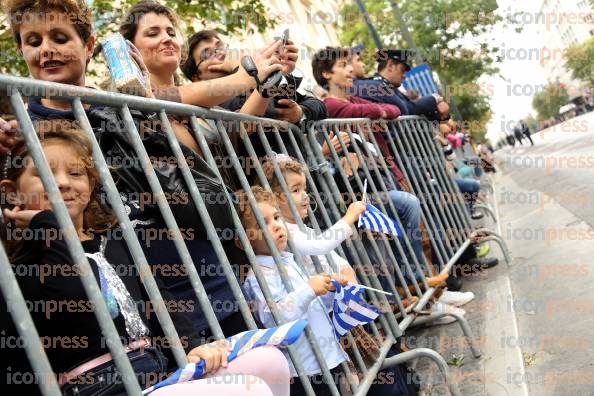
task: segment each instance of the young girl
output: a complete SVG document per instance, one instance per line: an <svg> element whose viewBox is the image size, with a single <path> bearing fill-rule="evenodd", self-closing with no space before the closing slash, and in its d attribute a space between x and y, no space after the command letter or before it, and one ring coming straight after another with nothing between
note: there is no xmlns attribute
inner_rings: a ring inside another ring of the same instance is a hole
<svg viewBox="0 0 594 396"><path fill-rule="evenodd" d="M80 270L69 254L64 238L28 149L20 140L3 163L3 179L0 186L9 204L3 207L3 215L13 223L6 228L5 241L8 253L24 296L32 310L33 320L40 335L50 362L64 394L120 395L125 392L93 311L92 302L88 300L79 276ZM44 124L42 147L55 180L121 339L128 348L128 356L142 387L167 377L167 360L158 344L167 344L150 303L125 243L109 232L115 217L100 204L98 193L98 175L92 159L92 146L87 136L75 124L65 120L55 120ZM237 394L288 395L288 366L282 353L274 348L254 349L227 365L228 346L220 342L200 346L200 338L186 316L181 313L172 313L171 317L183 342L190 363L205 359L207 373L234 377L229 381L198 380L190 384L172 386L153 394L222 394L231 396ZM14 378L2 376L7 385L22 384L18 379L35 377L21 348L2 348L2 372L14 374ZM19 339L5 303L1 301L2 336ZM29 381L26 394L37 394L36 381ZM250 378L256 369L266 382L256 377ZM170 301L169 295L163 293L164 301ZM256 386L245 387L254 381Z"/></svg>
<svg viewBox="0 0 594 396"><path fill-rule="evenodd" d="M294 244L299 253L305 256L304 259L311 272L316 273L311 256L317 256L325 272L332 272L330 264L324 255L330 254L335 264L339 266L339 273L351 282L357 283L354 272L346 260L338 255L334 251L343 241L353 235L352 227L358 220L360 215L366 211L366 205L361 201L353 202L349 206L345 215L335 224L317 236L314 230L306 226L305 232L300 230L290 208L288 199L282 192L280 183L275 176L273 162L269 160L262 165L264 173L272 189L277 195L279 206ZM284 177L301 220L305 220L308 215L309 200L306 188L306 178L303 165L289 156L277 155L276 161Z"/></svg>
<svg viewBox="0 0 594 396"><path fill-rule="evenodd" d="M330 283L333 278L345 285L348 281L337 274L308 274L301 270L295 261L292 253L285 251L289 236L277 206L275 194L256 185L252 190L268 231L283 261L277 265L284 265L294 291L290 292L286 289L279 274L269 246L265 242L260 228L248 203L246 194L242 191L238 193L240 200L240 216L250 242L256 256L257 265L262 271L276 307L284 320L307 319L317 340L326 364L338 386L343 381L339 364L347 359L347 354L341 348L328 313L332 308L334 286ZM316 395L330 395L329 390L322 377L320 366L306 338L302 337L295 345L295 349L304 367L305 373L309 376ZM249 270L244 287L248 301L255 307L255 314L265 326L271 326L274 321L259 284L256 279L253 270ZM290 361L291 373L295 380L291 387L291 395L304 395L305 391L294 367Z"/></svg>

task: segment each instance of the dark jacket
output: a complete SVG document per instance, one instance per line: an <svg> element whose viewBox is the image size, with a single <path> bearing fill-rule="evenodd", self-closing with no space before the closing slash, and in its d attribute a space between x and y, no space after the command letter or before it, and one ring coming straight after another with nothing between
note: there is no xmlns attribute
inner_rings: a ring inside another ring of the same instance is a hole
<svg viewBox="0 0 594 396"><path fill-rule="evenodd" d="M326 108L322 101L316 98L296 92L295 100L302 108L305 119L304 121L316 121L328 118L328 116ZM238 111L243 106L247 99L247 95L243 94L223 103L220 106L230 111ZM276 119L277 115L274 104L274 100L270 99L266 111L263 117L274 119Z"/></svg>
<svg viewBox="0 0 594 396"><path fill-rule="evenodd" d="M401 115L424 115L431 121L439 120L439 114L437 108L437 101L435 97L429 96L422 97L414 101L411 100L396 87L380 75L376 73L372 78L366 79L358 79L353 81L353 94L373 102L383 103L387 103L395 105L400 109Z"/></svg>

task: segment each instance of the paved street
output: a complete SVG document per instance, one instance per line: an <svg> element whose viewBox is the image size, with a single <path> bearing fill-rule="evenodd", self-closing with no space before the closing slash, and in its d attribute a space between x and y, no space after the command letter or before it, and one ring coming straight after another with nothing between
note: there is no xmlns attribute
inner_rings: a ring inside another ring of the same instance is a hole
<svg viewBox="0 0 594 396"><path fill-rule="evenodd" d="M590 113L540 135L533 135L535 146L518 146L501 150L497 154L501 170L495 177L501 232L512 253L513 261L509 268L504 261L487 275L466 279L464 289L474 291L478 298L465 307L469 321L484 351L482 359L474 360L464 342L452 342L440 351L447 361L455 354L464 355L464 366L450 368L460 382L463 395L526 395L541 396L564 395L579 396L594 395L594 340L591 332L594 325L594 230L594 114ZM416 346L438 346L437 339L460 341L461 330L456 324L431 328L414 334L427 336L425 341L416 340ZM431 377L431 385L425 394L437 395L446 394L441 377L426 361L418 364L420 370ZM501 256L496 245L492 244L492 251Z"/></svg>

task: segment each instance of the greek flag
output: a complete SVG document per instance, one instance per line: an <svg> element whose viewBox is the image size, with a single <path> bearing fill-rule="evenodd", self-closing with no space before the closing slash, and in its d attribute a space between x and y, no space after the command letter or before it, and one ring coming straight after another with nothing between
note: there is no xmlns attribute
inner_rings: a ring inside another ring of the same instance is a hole
<svg viewBox="0 0 594 396"><path fill-rule="evenodd" d="M386 215L370 203L366 203L367 210L359 217L358 228L364 227L373 231L392 235L396 237L402 234L399 226L397 222Z"/></svg>
<svg viewBox="0 0 594 396"><path fill-rule="evenodd" d="M336 335L339 337L345 334L358 325L366 324L371 322L379 316L377 308L364 302L361 297L365 287L354 284L349 284L344 287L337 281L331 280L336 290L333 302L333 323Z"/></svg>
<svg viewBox="0 0 594 396"><path fill-rule="evenodd" d="M265 329L249 330L227 338L231 348L228 358L229 362L246 352L254 348L262 346L268 346L285 347L294 343L298 340L308 323L307 320L301 319L276 327ZM144 390L142 393L144 395L162 387L175 384L198 379L204 374L204 369L205 363L203 359L197 363L188 363L184 368L180 368L168 378Z"/></svg>

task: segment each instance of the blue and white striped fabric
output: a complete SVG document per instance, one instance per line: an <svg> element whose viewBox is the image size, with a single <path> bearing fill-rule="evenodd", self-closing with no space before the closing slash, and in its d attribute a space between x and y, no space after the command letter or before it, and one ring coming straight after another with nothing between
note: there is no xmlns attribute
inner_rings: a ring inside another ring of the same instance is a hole
<svg viewBox="0 0 594 396"><path fill-rule="evenodd" d="M376 319L379 314L377 308L364 302L361 297L364 288L355 284L349 284L343 287L336 280L331 280L336 290L333 305L333 323L337 337L339 337L345 334L355 327L360 325L369 323Z"/></svg>
<svg viewBox="0 0 594 396"><path fill-rule="evenodd" d="M396 237L402 234L399 226L397 222L386 215L370 203L366 204L367 209L361 216L357 227L369 229L373 231L391 235Z"/></svg>
<svg viewBox="0 0 594 396"><path fill-rule="evenodd" d="M249 330L227 338L231 348L228 358L229 362L246 352L254 348L264 346L275 346L281 348L286 347L296 342L300 337L308 323L307 320L301 319L276 327L265 329ZM158 383L144 390L142 394L147 394L160 388L170 385L198 379L204 374L204 369L205 363L202 359L199 363L188 363L185 367L178 370L165 380Z"/></svg>
<svg viewBox="0 0 594 396"><path fill-rule="evenodd" d="M435 83L431 70L427 64L421 64L406 72L406 77L402 84L403 87L407 90L415 89L418 90L421 96L427 96L439 92Z"/></svg>

